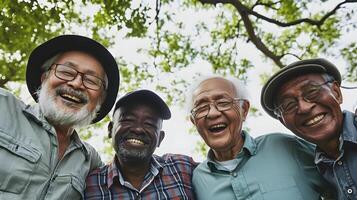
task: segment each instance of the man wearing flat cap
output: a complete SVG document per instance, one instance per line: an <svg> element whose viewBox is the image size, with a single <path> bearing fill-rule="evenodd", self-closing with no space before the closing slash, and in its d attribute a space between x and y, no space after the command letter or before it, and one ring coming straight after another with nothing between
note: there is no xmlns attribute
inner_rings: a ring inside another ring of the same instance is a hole
<svg viewBox="0 0 357 200"><path fill-rule="evenodd" d="M38 200L47 199L82 199L85 186L85 178L91 170L103 165L97 152L88 144L81 141L75 129L101 120L111 109L115 102L119 85L119 71L115 60L106 48L94 40L79 35L62 35L45 42L33 50L28 61L26 73L26 79L28 90L38 104L32 105L26 105L6 90L0 89L0 140L0 198L13 200L34 199Z"/></svg>
<svg viewBox="0 0 357 200"><path fill-rule="evenodd" d="M315 162L320 172L326 180L332 184L338 192L338 197L340 200L353 199L357 199L357 118L352 112L346 111L342 111L340 105L343 99L340 89L341 80L341 76L337 68L326 59L313 59L298 61L287 66L272 76L264 86L262 90L261 99L261 103L266 112L271 116L279 120L283 125L289 129L296 135L304 139L317 145L315 155Z"/></svg>
<svg viewBox="0 0 357 200"><path fill-rule="evenodd" d="M183 200L194 199L191 179L193 171L197 164L188 156L173 154L166 154L162 156L158 156L153 154L155 150L161 143L165 135L162 126L163 120L168 120L171 116L170 110L166 104L160 97L150 90L139 90L128 93L121 98L116 102L113 118L108 127L109 131L109 138L112 138L112 144L116 154L112 162L105 166L94 170L88 177L86 183L85 199L132 199L153 200L157 199L166 200Z"/></svg>

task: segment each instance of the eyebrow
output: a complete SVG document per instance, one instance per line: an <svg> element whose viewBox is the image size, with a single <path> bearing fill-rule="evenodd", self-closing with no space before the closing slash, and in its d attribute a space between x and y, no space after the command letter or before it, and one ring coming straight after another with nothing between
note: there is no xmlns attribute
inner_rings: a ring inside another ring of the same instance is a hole
<svg viewBox="0 0 357 200"><path fill-rule="evenodd" d="M211 96L211 99L216 100L226 98L226 99L229 98L234 98L230 96L226 93L221 93L213 96ZM210 99L208 96L204 96L203 98L199 99L199 100L194 102L194 106L196 106L204 102L209 102L209 98Z"/></svg>
<svg viewBox="0 0 357 200"><path fill-rule="evenodd" d="M82 73L95 76L99 78L101 76L94 71L89 69L88 69L84 72L80 72ZM65 61L67 62L62 63L68 66L76 69L77 70L78 65L70 61Z"/></svg>

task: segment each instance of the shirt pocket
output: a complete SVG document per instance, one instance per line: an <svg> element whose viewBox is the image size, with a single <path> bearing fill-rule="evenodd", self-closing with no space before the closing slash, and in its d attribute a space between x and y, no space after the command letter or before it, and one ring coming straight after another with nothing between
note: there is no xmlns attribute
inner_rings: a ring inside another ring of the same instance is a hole
<svg viewBox="0 0 357 200"><path fill-rule="evenodd" d="M40 159L41 155L40 151L28 144L23 143L19 141L0 130L0 186L0 190L17 194L25 190L30 181L35 169L36 169Z"/></svg>
<svg viewBox="0 0 357 200"><path fill-rule="evenodd" d="M294 177L288 176L279 176L275 177L271 177L265 181L260 182L260 189L262 192L264 199L277 199L275 200L282 199L299 200L303 200L302 194L301 193L295 181Z"/></svg>
<svg viewBox="0 0 357 200"><path fill-rule="evenodd" d="M70 199L71 200L83 199L84 197L83 190L84 192L84 180L83 180L76 176L72 174L67 174L63 175L57 175L56 177L51 184L51 189L53 192L52 196L51 194L51 199L66 200Z"/></svg>

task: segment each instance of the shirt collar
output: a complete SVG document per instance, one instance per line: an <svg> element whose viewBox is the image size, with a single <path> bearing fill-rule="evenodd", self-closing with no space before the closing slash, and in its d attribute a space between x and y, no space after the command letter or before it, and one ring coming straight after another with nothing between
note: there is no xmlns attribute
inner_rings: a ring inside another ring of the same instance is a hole
<svg viewBox="0 0 357 200"><path fill-rule="evenodd" d="M53 126L50 124L48 122L44 116L38 104L33 104L35 105L23 105L22 109L24 114L29 117L33 119L34 121L40 125L48 132L54 135L55 135L56 132ZM86 160L88 160L90 156L89 153L88 147L82 142L78 135L76 131L74 130L71 136L71 138L73 142L76 147L81 148L84 153Z"/></svg>
<svg viewBox="0 0 357 200"><path fill-rule="evenodd" d="M343 111L343 126L342 131L339 138L339 148L340 152L343 152L343 146L345 142L350 142L356 144L357 144L357 118L354 113L347 111ZM318 164L322 162L328 162L329 158L328 160L326 153L322 151L319 147L316 147L315 159L315 163Z"/></svg>
<svg viewBox="0 0 357 200"><path fill-rule="evenodd" d="M114 181L115 176L116 177L119 177L119 172L120 174L119 170L116 165L116 158L117 160L116 156L115 156L112 162L108 164L107 179L108 188L110 188L112 185Z"/></svg>
<svg viewBox="0 0 357 200"><path fill-rule="evenodd" d="M243 130L241 133L244 140L244 143L242 148L238 154L237 153L237 157L243 154L245 154L248 156L254 156L256 153L257 146L256 142L248 133L248 132ZM213 149L210 149L207 156L207 164L211 170L212 170L216 169L215 165L217 164L214 158L214 154L212 150Z"/></svg>
<svg viewBox="0 0 357 200"><path fill-rule="evenodd" d="M32 118L38 123L42 125L48 124L48 123L43 114L38 104L34 104L36 105L24 105L22 108L23 111L25 115Z"/></svg>
<svg viewBox="0 0 357 200"><path fill-rule="evenodd" d="M346 141L351 142L357 144L357 118L354 113L348 111L344 111L343 113L344 115L343 124L342 137L343 141Z"/></svg>
<svg viewBox="0 0 357 200"><path fill-rule="evenodd" d="M116 164L117 162L117 158L115 155L114 158L112 162L108 164L107 180L108 188L109 188L112 186L115 179L117 177L120 184L123 185L125 184L124 178L120 171L120 170ZM153 177L157 176L162 168L163 168L164 162L164 161L161 157L154 155L153 154L151 161L151 165L148 173L151 173ZM145 180L147 176L148 175L145 175Z"/></svg>

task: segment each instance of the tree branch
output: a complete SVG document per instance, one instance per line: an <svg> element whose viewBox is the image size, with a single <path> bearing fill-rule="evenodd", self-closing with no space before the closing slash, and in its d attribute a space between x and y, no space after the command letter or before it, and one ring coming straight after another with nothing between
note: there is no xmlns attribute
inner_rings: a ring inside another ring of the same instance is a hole
<svg viewBox="0 0 357 200"><path fill-rule="evenodd" d="M264 3L260 1L258 1L249 9L254 10L254 8L258 6L262 6L267 7L274 10L278 10L278 8L272 7L275 5L280 3L281 1L274 2L270 3Z"/></svg>
<svg viewBox="0 0 357 200"><path fill-rule="evenodd" d="M203 4L210 4L215 5L219 3L226 4L231 4L236 8L239 13L241 17L248 34L248 38L256 47L259 50L266 56L273 60L276 65L283 68L284 64L281 61L282 57L287 54L286 53L282 55L277 55L273 52L269 50L269 49L263 42L260 37L256 35L253 25L250 19L249 20L249 15L252 15L267 22L275 24L281 27L287 27L297 25L302 23L306 23L320 27L328 18L336 13L340 9L343 4L350 3L356 3L356 0L346 0L342 2L335 6L335 8L328 12L323 16L322 16L320 20L316 20L308 18L304 18L289 22L282 22L265 16L256 12L252 9L255 5L251 9L242 4L240 0L197 0ZM259 5L260 3L259 1L255 4ZM280 2L274 2L274 4Z"/></svg>
<svg viewBox="0 0 357 200"><path fill-rule="evenodd" d="M4 79L0 79L0 87L2 88L6 88L5 85L9 80L6 78Z"/></svg>
<svg viewBox="0 0 357 200"><path fill-rule="evenodd" d="M276 55L271 51L268 48L256 34L254 30L253 24L249 18L249 13L247 12L247 8L243 5L242 5L240 1L232 0L228 1L224 0L198 0L204 3L210 2L219 3L217 2L222 3L223 1L227 3L231 4L236 8L240 15L242 19L244 25L248 34L249 39L256 47L258 49L266 56L273 60L275 64L282 68L285 65L279 60L281 60L281 56Z"/></svg>
<svg viewBox="0 0 357 200"><path fill-rule="evenodd" d="M308 18L304 18L289 22L283 22L267 17L256 12L243 5L242 5L246 10L248 13L258 18L268 22L271 23L275 24L282 27L287 27L292 26L303 23L306 23L317 26L321 26L328 18L336 13L338 9L340 9L343 4L350 3L356 3L356 1L349 0L345 0L337 5L336 6L335 8L328 12L319 20L315 20Z"/></svg>

